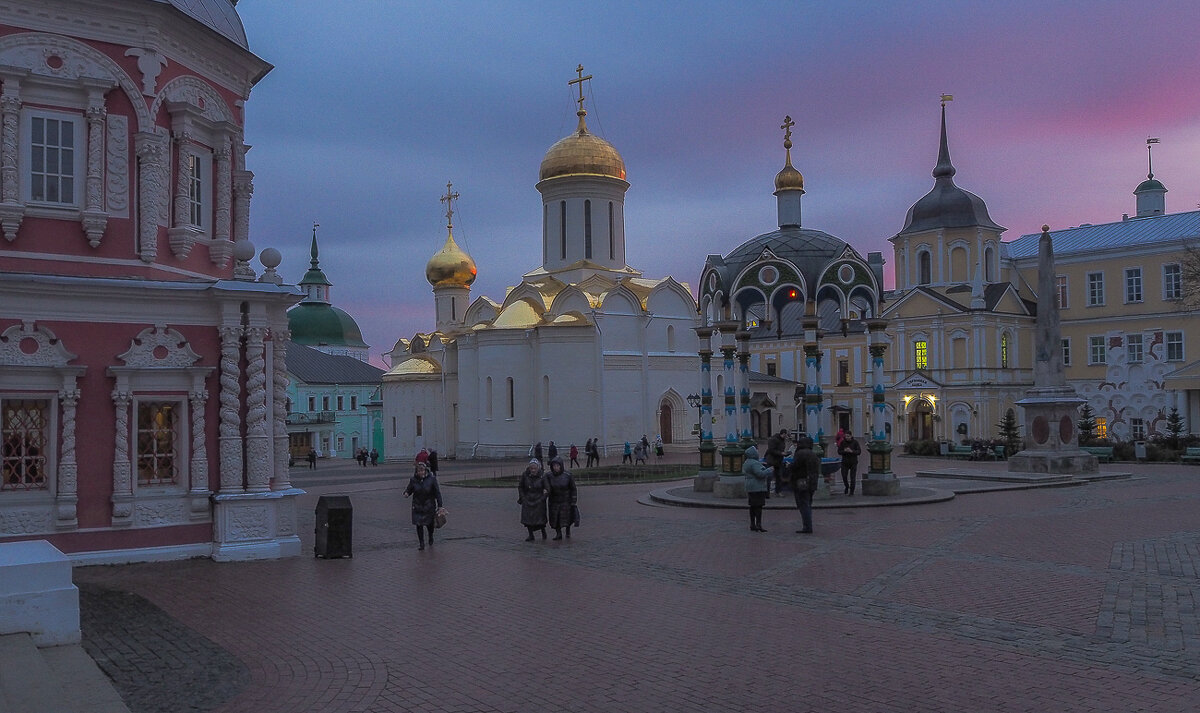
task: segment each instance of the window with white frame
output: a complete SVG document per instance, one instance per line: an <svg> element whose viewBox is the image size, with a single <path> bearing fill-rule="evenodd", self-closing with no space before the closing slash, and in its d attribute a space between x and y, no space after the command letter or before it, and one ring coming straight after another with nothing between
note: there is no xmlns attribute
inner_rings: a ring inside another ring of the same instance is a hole
<svg viewBox="0 0 1200 713"><path fill-rule="evenodd" d="M1066 309L1069 307L1068 296L1068 275L1056 275L1055 280L1055 288L1058 306L1059 309Z"/></svg>
<svg viewBox="0 0 1200 713"><path fill-rule="evenodd" d="M336 397L336 411L344 411L344 398L341 394Z"/></svg>
<svg viewBox="0 0 1200 713"><path fill-rule="evenodd" d="M322 411L330 411L330 397L326 395L322 397Z"/></svg>
<svg viewBox="0 0 1200 713"><path fill-rule="evenodd" d="M1144 358L1144 348L1143 335L1139 334L1130 334L1126 336L1127 360L1130 364L1143 362Z"/></svg>
<svg viewBox="0 0 1200 713"><path fill-rule="evenodd" d="M1146 438L1146 428L1144 419L1135 417L1130 418L1131 438L1138 441Z"/></svg>
<svg viewBox="0 0 1200 713"><path fill-rule="evenodd" d="M1104 336L1089 336L1088 341L1089 350L1088 353L1088 365L1102 365L1107 363L1107 354L1106 341Z"/></svg>
<svg viewBox="0 0 1200 713"><path fill-rule="evenodd" d="M357 395L350 395L350 410L355 412L358 408L358 399Z"/></svg>
<svg viewBox="0 0 1200 713"><path fill-rule="evenodd" d="M136 472L139 486L177 484L180 473L180 444L183 415L179 402L165 401L138 401L136 412Z"/></svg>
<svg viewBox="0 0 1200 713"><path fill-rule="evenodd" d="M1166 361L1183 361L1185 358L1184 345L1184 333L1181 331L1170 331L1165 333Z"/></svg>
<svg viewBox="0 0 1200 713"><path fill-rule="evenodd" d="M48 486L46 453L49 436L50 416L51 408L49 399L0 399L0 491L15 491L46 490Z"/></svg>
<svg viewBox="0 0 1200 713"><path fill-rule="evenodd" d="M316 412L316 397L310 395L307 399L308 412Z"/></svg>
<svg viewBox="0 0 1200 713"><path fill-rule="evenodd" d="M1102 306L1105 304L1104 293L1104 272L1087 272L1088 306Z"/></svg>
<svg viewBox="0 0 1200 713"><path fill-rule="evenodd" d="M1163 300L1179 300L1183 298L1182 285L1182 269L1179 263L1163 264Z"/></svg>
<svg viewBox="0 0 1200 713"><path fill-rule="evenodd" d="M1125 280L1125 303L1135 303L1143 301L1143 295L1142 272L1141 268L1126 268L1124 272Z"/></svg>
<svg viewBox="0 0 1200 713"><path fill-rule="evenodd" d="M77 207L80 203L85 153L83 149L83 117L75 115L51 112L31 111L26 114L24 137L28 137L22 155L29 160L24 175L26 199L31 202L60 207Z"/></svg>
<svg viewBox="0 0 1200 713"><path fill-rule="evenodd" d="M1071 344L1069 338L1064 338L1061 340L1062 346L1062 358L1063 366L1071 366Z"/></svg>

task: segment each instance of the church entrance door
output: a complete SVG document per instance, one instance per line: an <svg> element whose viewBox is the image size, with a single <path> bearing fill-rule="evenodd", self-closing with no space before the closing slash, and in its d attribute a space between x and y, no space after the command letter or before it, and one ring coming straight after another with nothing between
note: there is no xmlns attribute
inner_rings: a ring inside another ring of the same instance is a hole
<svg viewBox="0 0 1200 713"><path fill-rule="evenodd" d="M668 444L672 442L673 427L672 410L671 405L665 401L660 404L660 414L659 433L664 444Z"/></svg>
<svg viewBox="0 0 1200 713"><path fill-rule="evenodd" d="M932 440L933 434L932 408L927 401L921 398L909 414L909 440Z"/></svg>

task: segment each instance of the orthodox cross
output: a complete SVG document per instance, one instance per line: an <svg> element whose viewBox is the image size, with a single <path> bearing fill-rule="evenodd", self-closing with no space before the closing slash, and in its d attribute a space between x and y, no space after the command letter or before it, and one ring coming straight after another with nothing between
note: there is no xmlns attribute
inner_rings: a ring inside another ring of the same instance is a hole
<svg viewBox="0 0 1200 713"><path fill-rule="evenodd" d="M583 76L584 69L581 63L577 67L577 72L578 78L569 81L568 85L578 85L579 96L577 100L576 100L579 105L579 113L586 113L583 106L585 100L582 86L583 82L592 79L592 75Z"/></svg>
<svg viewBox="0 0 1200 713"><path fill-rule="evenodd" d="M447 182L447 193L440 198L440 202L447 203L447 211L446 215L448 223L448 229L452 228L452 221L451 221L453 213L452 205L452 201L459 198L459 194L456 192L452 192L452 182Z"/></svg>
<svg viewBox="0 0 1200 713"><path fill-rule="evenodd" d="M789 115L786 115L784 123L779 127L785 131L784 142L785 148L791 148L791 127L795 125L795 123Z"/></svg>

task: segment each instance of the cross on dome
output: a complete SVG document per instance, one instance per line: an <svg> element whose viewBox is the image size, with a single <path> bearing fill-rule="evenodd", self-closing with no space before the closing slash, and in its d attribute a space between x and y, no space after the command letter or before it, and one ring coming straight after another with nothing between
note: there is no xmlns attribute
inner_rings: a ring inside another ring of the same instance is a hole
<svg viewBox="0 0 1200 713"><path fill-rule="evenodd" d="M586 125L584 119L587 113L584 107L585 98L583 88L583 82L592 79L592 75L583 76L584 69L582 64L578 64L577 69L577 78L569 81L568 85L578 85L578 91L579 95L576 101L579 106L577 113L579 120L578 130L582 132L586 131Z"/></svg>
<svg viewBox="0 0 1200 713"><path fill-rule="evenodd" d="M785 131L784 140L784 145L785 149L790 149L792 147L791 136L792 132L791 127L795 126L796 122L788 115L786 115L784 123L779 127Z"/></svg>
<svg viewBox="0 0 1200 713"><path fill-rule="evenodd" d="M447 210L446 214L447 220L447 225L448 229L452 229L453 201L459 198L459 194L456 192L452 192L452 182L446 183L447 193L439 199L442 202L447 204Z"/></svg>

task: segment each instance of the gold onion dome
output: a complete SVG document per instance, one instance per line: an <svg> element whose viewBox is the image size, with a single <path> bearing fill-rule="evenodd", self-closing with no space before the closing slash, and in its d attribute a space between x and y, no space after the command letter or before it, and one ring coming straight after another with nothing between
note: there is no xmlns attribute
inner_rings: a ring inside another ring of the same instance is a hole
<svg viewBox="0 0 1200 713"><path fill-rule="evenodd" d="M555 143L546 153L540 166L539 181L567 175L597 175L626 180L625 164L619 152L607 141L588 132L584 118L585 112L581 110L579 114L579 125L575 132Z"/></svg>
<svg viewBox="0 0 1200 713"><path fill-rule="evenodd" d="M425 274L429 283L435 287L455 286L462 287L469 287L477 277L477 269L474 260L455 243L452 232L448 231L448 235L445 244L438 252L433 255L427 264Z"/></svg>
<svg viewBox="0 0 1200 713"><path fill-rule="evenodd" d="M802 175L792 164L790 156L791 141L785 141L786 155L786 162L784 168L775 176L775 191L792 190L804 191L804 180Z"/></svg>

